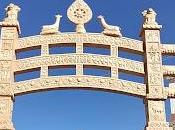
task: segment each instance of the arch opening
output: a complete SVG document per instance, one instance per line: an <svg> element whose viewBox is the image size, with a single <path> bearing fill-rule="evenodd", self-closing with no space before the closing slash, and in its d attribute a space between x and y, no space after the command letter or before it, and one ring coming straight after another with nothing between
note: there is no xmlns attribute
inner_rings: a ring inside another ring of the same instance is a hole
<svg viewBox="0 0 175 130"><path fill-rule="evenodd" d="M45 130L49 128L50 129L55 128L68 130L72 128L83 129L100 129L104 130L108 129L113 130L117 127L118 129L123 130L130 128L131 129L142 129L145 123L144 111L144 107L143 103L140 99L136 98L132 98L128 96L123 96L123 95L104 92L85 90L80 90L76 91L72 90L60 90L62 91L57 91L37 94L33 94L24 96L17 97L15 105L14 119L17 129L24 129L29 130L34 124L36 130L41 129ZM29 109L33 107L35 109Z"/></svg>

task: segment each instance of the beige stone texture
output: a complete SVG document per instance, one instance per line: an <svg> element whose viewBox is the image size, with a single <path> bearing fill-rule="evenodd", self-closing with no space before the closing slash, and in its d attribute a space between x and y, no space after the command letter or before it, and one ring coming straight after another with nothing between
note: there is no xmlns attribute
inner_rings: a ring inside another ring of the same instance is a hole
<svg viewBox="0 0 175 130"><path fill-rule="evenodd" d="M175 45L161 45L160 34L161 25L156 22L156 15L157 15L153 9L148 9L143 12L144 22L142 27L140 37L141 35L142 40L137 40L129 38L123 37L118 26L109 25L105 21L103 17L99 17L104 31L101 33L86 33L85 24L91 20L93 14L91 8L86 4L84 0L75 0L73 3L68 9L67 13L69 20L73 22L76 26L75 32L69 33L60 32L59 29L61 15L56 15L56 22L52 25L44 25L39 35L19 38L20 28L18 18L19 7L11 3L6 9L6 17L0 24L1 28L0 47L0 130L14 130L12 121L13 103L16 96L42 91L65 89L86 89L108 91L137 97L144 100L146 120L145 130L171 130L173 129L166 120L165 105L165 100L168 98L175 98L175 90L173 87L165 88L163 82L163 76L175 76L175 70L173 66L162 65L162 54L174 55L175 51ZM48 76L48 70L49 66L56 66L59 65L76 65L76 75L55 77ZM53 55L49 55L49 45L54 44L59 44L76 43L76 53L69 54ZM83 65L91 65L111 68L111 77L88 76L83 74ZM109 55L89 54L83 53L83 43L92 43L100 46L101 44L109 46L111 54ZM18 72L22 72L39 67L41 71L40 78L18 82L14 82L14 73ZM23 59L16 59L15 54L15 50L23 50L30 47L35 47L37 46L41 46L41 56L39 56ZM145 82L144 84L118 79L118 71L120 70L145 77ZM144 62L140 62L118 57L118 51L121 48L134 53L141 54L145 57Z"/></svg>

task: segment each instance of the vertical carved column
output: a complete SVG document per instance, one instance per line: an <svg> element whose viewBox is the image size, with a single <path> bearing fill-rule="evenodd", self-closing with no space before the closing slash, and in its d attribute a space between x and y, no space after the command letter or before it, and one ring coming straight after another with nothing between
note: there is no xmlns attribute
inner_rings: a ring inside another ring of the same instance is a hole
<svg viewBox="0 0 175 130"><path fill-rule="evenodd" d="M143 12L144 20L144 22L141 34L142 38L143 38L145 55L145 71L146 75L145 79L147 87L147 96L145 100L145 105L147 120L146 130L173 130L171 129L166 121L165 108L164 98L163 89L163 83L162 64L161 50L160 39L160 33L161 25L159 25L156 21L156 13L152 10L154 9L150 9Z"/></svg>
<svg viewBox="0 0 175 130"><path fill-rule="evenodd" d="M115 66L117 65L115 65L111 67L111 77L116 78L118 78L118 67ZM111 55L115 60L116 58L117 56L118 58L118 47L117 47L113 45L111 47Z"/></svg>
<svg viewBox="0 0 175 130"><path fill-rule="evenodd" d="M171 113L170 126L174 128L172 129L175 130L175 99L173 98L170 99ZM173 78L172 80L170 80L169 88L170 87L171 88L175 88L175 83Z"/></svg>
<svg viewBox="0 0 175 130"><path fill-rule="evenodd" d="M15 57L14 45L15 46L16 46L20 31L20 29L19 24L17 19L20 8L17 6L13 4L10 4L6 9L6 18L2 21L4 22L0 22L1 29L1 33L0 54L0 130L14 130L14 129L12 121L12 117L14 92L13 91L12 85L11 85L14 79L13 74L13 68L12 63Z"/></svg>
<svg viewBox="0 0 175 130"><path fill-rule="evenodd" d="M0 130L14 130L14 129L12 121L12 117L13 105L13 101L11 97L9 96L0 96Z"/></svg>
<svg viewBox="0 0 175 130"><path fill-rule="evenodd" d="M48 56L49 54L49 49L48 44L43 44L41 47L41 56ZM41 76L39 77L43 78L48 77L48 66L42 66L41 69Z"/></svg>
<svg viewBox="0 0 175 130"><path fill-rule="evenodd" d="M152 100L146 99L145 103L145 107L146 111L147 121L146 130L172 130L172 128L170 128L168 123L166 121L165 106L165 105L164 101L158 100Z"/></svg>
<svg viewBox="0 0 175 130"><path fill-rule="evenodd" d="M83 43L76 43L76 53L79 54L83 54ZM77 64L76 67L76 75L83 75L83 64Z"/></svg>

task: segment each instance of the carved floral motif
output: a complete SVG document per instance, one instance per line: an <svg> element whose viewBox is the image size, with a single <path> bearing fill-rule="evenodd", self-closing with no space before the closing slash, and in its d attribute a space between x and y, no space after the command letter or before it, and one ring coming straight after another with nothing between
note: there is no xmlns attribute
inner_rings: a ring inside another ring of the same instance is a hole
<svg viewBox="0 0 175 130"><path fill-rule="evenodd" d="M30 92L38 90L58 89L63 88L81 88L98 89L102 89L102 90L127 93L132 95L145 96L146 92L146 88L144 84L141 84L128 81L119 80L111 78L107 78L91 76L70 76L66 77L63 76L59 77L48 77L50 78L32 80L12 84L15 89L15 94L20 94L28 92Z"/></svg>
<svg viewBox="0 0 175 130"><path fill-rule="evenodd" d="M36 46L44 44L48 44L65 43L91 43L109 45L113 45L117 47L121 47L126 48L140 52L143 52L143 42L141 41L128 38L122 37L123 38L118 38L106 36L101 34L89 33L82 34L70 33L62 33L55 35L39 36L41 35L28 37L23 38L19 38L18 43L15 49L20 49L29 47L34 46Z"/></svg>
<svg viewBox="0 0 175 130"><path fill-rule="evenodd" d="M172 130L168 125L165 119L164 97L175 97L175 89L163 89L163 74L169 74L168 71L173 70L172 67L167 67L162 68L162 57L161 53L168 52L174 53L174 49L170 49L171 46L162 46L160 43L160 30L161 26L156 23L156 14L151 8L143 13L144 19L144 23L141 35L143 35L143 41L121 37L113 37L95 33L86 33L84 26L92 17L92 11L83 0L75 0L68 10L68 16L71 21L75 23L77 27L75 33L62 33L50 35L41 35L22 38L18 38L18 33L20 32L19 23L17 19L18 12L20 9L16 6L11 4L7 8L7 18L2 22L0 22L1 27L0 54L0 126L0 130L8 129L9 130L13 130L12 117L13 103L12 99L14 94L16 96L37 91L46 91L52 89L91 89L115 92L139 97L145 99L147 108L147 114L149 118L147 125L146 130ZM77 73L75 76L48 77L48 67L56 65L76 65ZM83 65L94 65L111 67L111 71L112 77L107 78L94 76L87 76L83 75ZM13 78L12 73L14 72L41 67L41 78L19 82L13 82ZM111 56L107 56L91 54L83 54L83 43L88 43L109 45L111 49ZM49 55L49 44L58 44L60 43L76 43L76 54ZM145 76L146 80L146 84L141 84L117 79L118 68L124 71L134 72ZM28 47L32 47L34 46L41 46L41 56L17 60L14 59L15 50L20 49L24 49ZM145 59L144 63L116 57L118 48L126 49L143 55Z"/></svg>
<svg viewBox="0 0 175 130"><path fill-rule="evenodd" d="M97 55L89 54L72 54L70 55L57 55L41 57L37 57L28 59L16 60L14 63L14 71L19 71L27 69L35 68L43 66L47 66L62 65L74 65L78 64L93 65L113 67L117 67L120 69L124 69L133 72L144 74L144 67L142 62L139 62L121 58L116 58L108 56Z"/></svg>
<svg viewBox="0 0 175 130"><path fill-rule="evenodd" d="M146 36L146 41L149 42L159 42L160 41L159 34L160 36L159 32L160 31L157 31L153 30L155 31L150 30L152 31L148 30L150 31L146 31L145 38Z"/></svg>

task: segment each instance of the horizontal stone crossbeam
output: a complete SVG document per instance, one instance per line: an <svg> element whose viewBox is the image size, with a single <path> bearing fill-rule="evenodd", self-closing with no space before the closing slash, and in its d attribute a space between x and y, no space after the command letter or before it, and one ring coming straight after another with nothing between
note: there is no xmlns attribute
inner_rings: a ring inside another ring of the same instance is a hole
<svg viewBox="0 0 175 130"><path fill-rule="evenodd" d="M91 54L63 54L59 55L55 55L41 56L30 58L23 59L17 60L14 61L13 68L14 72L18 71L22 71L28 69L36 68L44 66L48 66L65 65L74 65L78 64L103 66L112 67L112 66L117 67L117 65L119 69L130 71L134 73L137 73L141 75L144 75L144 67L142 62L139 62L127 59L121 58L115 58L110 56L106 56Z"/></svg>
<svg viewBox="0 0 175 130"><path fill-rule="evenodd" d="M164 76L170 76L174 77L175 75L175 66L171 65L165 65L161 68L163 68L163 72Z"/></svg>
<svg viewBox="0 0 175 130"><path fill-rule="evenodd" d="M110 91L116 93L122 93L134 96L145 97L146 95L146 87L144 84L136 83L128 81L121 80L112 78L108 78L92 76L63 76L59 77L50 77L41 79L37 79L19 82L13 83L13 85L12 85L15 90L14 91L15 95L19 95L23 94L30 93L37 91L44 91L58 89L78 89L76 88L83 89L92 89L97 90Z"/></svg>
<svg viewBox="0 0 175 130"><path fill-rule="evenodd" d="M103 16L98 16L98 17L103 28L103 33L86 33L86 29L84 25L91 20L93 13L90 7L86 4L84 0L75 0L72 5L68 9L67 14L69 20L75 24L76 28L76 32L68 33L69 32L62 33L59 29L60 22L62 15L56 15L56 22L51 25L44 25L39 35L19 38L20 30L20 25L18 19L18 13L21 9L17 6L11 3L6 9L6 16L2 22L0 22L1 32L0 45L0 130L14 130L12 119L13 104L15 96L17 96L40 91L45 91L63 89L85 89L106 91L133 96L144 99L146 118L146 123L145 130L173 130L166 121L165 110L165 100L168 98L175 98L175 90L173 87L165 88L163 82L163 76L175 76L175 70L174 66L162 65L162 55L175 55L175 45L166 44L166 45L161 44L160 35L160 29L163 27L156 22L156 12L151 8L142 12L144 19L140 35L142 39L138 40L123 37L120 31L120 27L107 24ZM71 67L77 72L73 75L59 76L51 76L48 70L60 65L63 67ZM57 44L74 46L74 50L72 53L58 54L50 54L50 48ZM84 68L93 67L95 66L99 69L110 71L110 76L108 77L87 75L84 72ZM124 72L138 75L144 77L144 82L143 84L120 79L119 72ZM40 76L34 79L22 81L14 81L16 75L27 72L31 72L33 70L40 71ZM24 51L32 49L33 50L38 48L41 53L36 56L22 59L21 59L14 55ZM140 55L144 58L143 62L136 61L120 57L120 51L124 51ZM103 48L108 51L103 54L91 54L84 51L84 46L87 47L91 46L95 48Z"/></svg>
<svg viewBox="0 0 175 130"><path fill-rule="evenodd" d="M162 53L166 55L175 55L175 45L173 44L162 44Z"/></svg>
<svg viewBox="0 0 175 130"><path fill-rule="evenodd" d="M138 52L142 53L143 51L143 42L141 41L128 38L123 37L121 38L116 37L112 37L97 33L87 33L83 34L71 33L59 33L61 34L49 35L46 36L44 35L33 36L21 38L18 39L18 43L15 48L16 49L21 49L29 47L42 45L45 44L65 43L91 43L108 45L125 48L129 49L129 50Z"/></svg>

